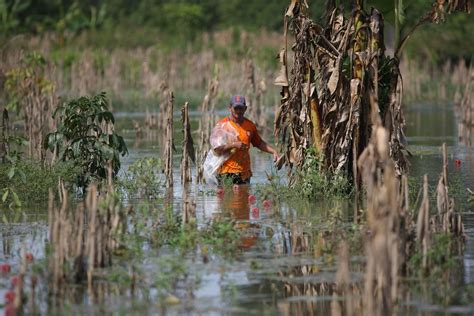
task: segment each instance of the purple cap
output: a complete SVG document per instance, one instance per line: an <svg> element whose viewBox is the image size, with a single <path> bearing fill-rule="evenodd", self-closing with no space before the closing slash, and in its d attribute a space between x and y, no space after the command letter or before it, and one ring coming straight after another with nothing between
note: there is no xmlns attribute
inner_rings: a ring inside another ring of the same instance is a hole
<svg viewBox="0 0 474 316"><path fill-rule="evenodd" d="M240 106L246 106L246 102L245 98L241 95L235 95L233 96L232 97L230 103L233 107Z"/></svg>

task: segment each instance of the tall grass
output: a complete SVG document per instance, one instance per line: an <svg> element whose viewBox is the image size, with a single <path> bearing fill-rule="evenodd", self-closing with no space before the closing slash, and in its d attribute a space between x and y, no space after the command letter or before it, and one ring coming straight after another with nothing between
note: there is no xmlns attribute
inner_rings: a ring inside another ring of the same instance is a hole
<svg viewBox="0 0 474 316"><path fill-rule="evenodd" d="M91 45L83 47L79 39L66 46L58 45L56 36L48 34L41 37L24 37L10 42L2 51L3 58L0 64L0 69L9 70L18 64L24 51L38 51L50 61L48 75L55 84L59 95L67 97L74 97L106 91L113 97L115 108L128 109L140 107L143 111L146 107L143 100L149 100L147 106L156 105L163 84L168 85L172 90L177 92L177 102L182 103L188 99L192 110L204 96L208 82L212 79L215 66L218 65L222 75L220 79L221 94L216 98L220 101L227 100L231 94L243 93L248 74L245 69L249 62L254 63L255 82L271 82L273 76L274 54L278 47L277 35L265 32L253 34L244 32L236 39L230 31L203 35L203 39L183 49L171 49L157 40L153 45L126 48L118 47L111 49ZM275 101L269 94L263 94L261 102L269 106Z"/></svg>

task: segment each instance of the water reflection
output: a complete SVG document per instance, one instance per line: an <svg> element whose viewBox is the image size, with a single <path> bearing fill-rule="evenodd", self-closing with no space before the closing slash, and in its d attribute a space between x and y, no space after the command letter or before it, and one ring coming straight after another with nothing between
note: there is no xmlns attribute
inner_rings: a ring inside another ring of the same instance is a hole
<svg viewBox="0 0 474 316"><path fill-rule="evenodd" d="M220 188L224 191L218 191L218 200L219 198L218 209L222 210L222 215L229 215L232 219L236 221L235 227L241 231L241 235L239 244L240 248L249 248L254 246L259 236L258 230L259 226L256 222L260 217L260 210L256 207L252 207L248 197L252 196L249 191L249 185L245 184L243 185L234 185L231 187Z"/></svg>

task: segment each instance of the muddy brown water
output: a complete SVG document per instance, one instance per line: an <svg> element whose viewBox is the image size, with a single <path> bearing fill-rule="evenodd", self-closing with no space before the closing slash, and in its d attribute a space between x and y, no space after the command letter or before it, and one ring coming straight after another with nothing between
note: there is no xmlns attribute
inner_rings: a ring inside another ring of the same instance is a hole
<svg viewBox="0 0 474 316"><path fill-rule="evenodd" d="M55 303L48 302L46 285L39 285L38 310L43 314L67 314L71 313L96 314L202 314L210 315L235 314L274 315L315 314L322 315L337 313L334 301L353 301L355 306L361 301L364 252L350 258L351 280L355 286L351 296L341 297L331 295L329 289L335 280L337 258L318 257L313 254L297 251L300 245L294 244L294 235L302 232L309 224L315 232L335 208L341 209L341 225L350 225L351 213L348 201L317 201L309 205L305 203L273 203L269 209L263 208L261 198L257 196L258 211L248 205L248 193L255 193L255 185L267 183L267 175L278 175L285 179L284 171L277 172L272 165L270 156L252 150L253 177L251 186L235 192L230 188L222 198L214 194L216 187L191 184L188 194L196 203L196 216L198 225L204 226L217 217L229 217L236 221L244 231L241 241L240 254L232 258L212 253L207 260L202 260L202 249L183 254L169 247L158 249L144 247L142 255L135 264L140 270L150 284L159 284L163 274L167 274L174 263L179 263L184 270L168 292L175 301L158 299L161 290L158 285L137 289L133 294L126 285L115 282L99 281L93 293L88 293L85 286L71 286L65 298ZM412 153L411 164L412 175L416 177L428 174L432 183L436 181L441 171L442 157L440 148L443 142L448 145L450 177L458 179L464 187L474 188L474 153L458 141L456 119L450 106L417 105L410 108L406 113L409 148ZM463 257L459 259L459 267L448 284L437 282L429 284L420 280L404 280L402 287L405 291L396 313L405 314L474 314L474 214L467 204L463 209L467 240ZM0 224L0 263L10 262L17 270L21 249L28 249L38 261L45 257L45 241L48 237L46 210L30 208L20 212L13 224ZM124 170L139 157L160 155L159 145L156 139L135 141L131 120L143 120L143 113L117 113L117 128L126 137L130 154L122 160ZM174 175L173 204L175 210L182 210L183 204L179 172L179 153L174 158ZM11 281L7 277L0 277L0 305ZM459 167L452 162L457 159L462 162ZM181 132L177 131L177 146ZM195 119L199 113L190 113ZM126 262L119 263L126 267Z"/></svg>

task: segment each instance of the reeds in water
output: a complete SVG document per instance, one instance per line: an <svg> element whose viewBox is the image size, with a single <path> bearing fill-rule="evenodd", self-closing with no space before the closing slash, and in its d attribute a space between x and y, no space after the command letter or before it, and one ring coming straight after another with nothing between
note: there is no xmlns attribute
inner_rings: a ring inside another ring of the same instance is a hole
<svg viewBox="0 0 474 316"><path fill-rule="evenodd" d="M51 274L51 292L56 295L61 294L62 286L69 282L80 282L87 280L90 288L92 283L95 268L111 266L113 253L120 245L126 229L126 219L130 209L123 208L118 199L113 192L113 187L109 186L106 194L99 195L97 185L91 185L88 189L86 199L77 205L74 209L69 206L69 201L67 191L61 183L60 198L62 202L60 206L56 205L52 191L50 192L48 212L49 222L49 241L52 248L52 253L49 259L49 270Z"/></svg>
<svg viewBox="0 0 474 316"><path fill-rule="evenodd" d="M436 191L437 191L437 204L438 214L434 219L438 222L435 226L438 230L441 229L444 233L452 235L459 238L464 238L464 227L462 217L460 214L455 213L454 206L454 200L449 197L448 182L448 162L446 144L443 144L442 148L443 156L443 165L442 172L439 179Z"/></svg>
<svg viewBox="0 0 474 316"><path fill-rule="evenodd" d="M399 278L402 273L407 273L406 266L408 260L416 253L422 254L421 269L427 273L434 264L440 264L440 262L430 262L429 252L433 244L433 234L443 233L456 240L463 240L464 236L463 222L461 216L454 212L454 204L448 196L447 176L447 160L446 147L442 146L444 159L443 170L438 183L437 194L438 215L430 215L430 208L427 176L424 177L422 201L415 224L409 208L407 179L404 175L400 180L396 175L394 165L388 153L388 134L382 126L375 124L371 141L360 157L358 163L366 190L367 202L367 222L370 234L366 243L367 260L364 289L365 295L365 305L364 309L368 315L382 315L394 313L399 294L398 287ZM414 243L414 236L416 236L416 246Z"/></svg>

